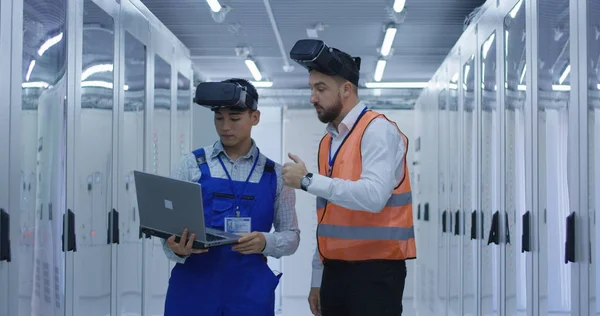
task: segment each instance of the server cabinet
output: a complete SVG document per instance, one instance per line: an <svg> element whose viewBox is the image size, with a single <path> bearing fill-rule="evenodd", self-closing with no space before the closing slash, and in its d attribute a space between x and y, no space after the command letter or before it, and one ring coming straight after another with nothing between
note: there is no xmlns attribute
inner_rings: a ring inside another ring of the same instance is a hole
<svg viewBox="0 0 600 316"><path fill-rule="evenodd" d="M462 240L462 315L477 315L478 297L478 273L479 267L478 262L479 252L478 244L481 234L481 222L479 218L478 189L479 178L478 173L478 151L479 145L477 141L478 137L478 121L476 109L476 92L475 78L477 65L475 61L476 44L476 35L473 31L464 35L469 38L460 45L461 52L460 57L461 73L459 87L461 95L461 120L462 156L462 206L464 210L464 228L465 236Z"/></svg>
<svg viewBox="0 0 600 316"><path fill-rule="evenodd" d="M22 29L22 68L13 70L21 73L19 80L22 84L21 99L21 117L16 119L20 122L21 146L20 159L22 180L20 196L21 202L20 222L21 232L19 250L15 255L19 257L18 282L19 303L18 315L65 315L65 292L70 285L65 282L65 270L66 254L76 250L72 205L67 205L66 192L67 174L67 129L71 128L72 112L69 107L67 89L70 77L67 72L69 68L68 49L74 48L73 43L67 37L68 12L73 9L67 0L24 0L12 2L23 10L17 17L22 17L22 25L15 24Z"/></svg>
<svg viewBox="0 0 600 316"><path fill-rule="evenodd" d="M119 143L117 187L117 208L119 212L119 227L121 240L117 248L116 273L116 311L117 315L126 315L131 314L144 315L148 313L143 308L143 271L148 262L144 260L142 243L143 236L139 228L139 220L133 170L147 170L145 156L148 146L146 142L147 128L146 118L148 113L148 107L149 55L150 37L148 20L128 1L122 1L121 6L121 17L122 29L119 33L119 55L122 60L122 65L119 76L124 88L119 89L119 121Z"/></svg>
<svg viewBox="0 0 600 316"><path fill-rule="evenodd" d="M577 311L572 296L572 281L577 277L574 272L575 252L574 237L577 213L570 207L573 189L570 177L577 165L568 163L569 152L576 143L569 142L570 129L574 128L571 122L569 107L575 106L569 102L571 98L570 85L571 61L570 46L570 21L568 0L540 0L538 4L538 27L537 48L539 65L537 71L537 128L533 127L537 142L537 196L537 206L539 225L539 304L539 315L545 315L559 313L563 315L576 315Z"/></svg>
<svg viewBox="0 0 600 316"><path fill-rule="evenodd" d="M74 178L72 179L76 249L72 257L73 261L72 268L67 274L72 278L73 296L73 315L106 315L111 313L112 271L112 244L119 242L118 227L114 221L118 216L118 212L113 206L113 176L116 170L114 159L116 147L113 143L118 132L117 125L117 91L119 87L115 69L118 65L116 57L117 48L116 24L119 17L117 4L107 0L84 0L77 5L76 23L79 27L72 31L76 34L76 60L74 72L75 82L74 137Z"/></svg>
<svg viewBox="0 0 600 316"><path fill-rule="evenodd" d="M587 48L584 53L588 56L583 64L586 70L584 76L587 80L587 85L580 86L588 96L581 102L588 105L583 119L587 121L587 141L584 146L587 153L587 166L584 180L588 185L585 199L587 199L589 214L591 245L591 273L589 287L590 302L589 309L591 314L600 315L600 305L598 301L600 294L600 255L600 233L597 222L600 199L600 119L596 117L600 115L600 69L598 65L600 58L600 16L600 1L588 0L586 9L580 12L588 15L584 17L586 21L585 25Z"/></svg>
<svg viewBox="0 0 600 316"><path fill-rule="evenodd" d="M458 85L460 68L458 52L453 51L448 59L448 70L446 79L448 90L448 97L447 118L449 127L448 132L448 193L449 197L448 204L448 215L451 217L449 233L448 284L449 315L462 315L461 309L462 293L462 246L463 226L464 220L462 211L461 180L462 176L461 163L461 144L462 142L460 125L461 117L459 110L459 94Z"/></svg>
<svg viewBox="0 0 600 316"><path fill-rule="evenodd" d="M499 149L500 143L500 114L498 102L497 49L497 35L494 25L486 25L479 25L478 32L478 42L479 82L479 107L480 131L479 135L480 149L479 153L480 175L479 192L480 196L479 207L480 222L483 226L480 237L480 277L479 281L480 291L480 315L499 315L499 265L500 261L499 240L499 227L500 217L504 216L504 212L500 213L500 165L499 161L500 153Z"/></svg>
<svg viewBox="0 0 600 316"><path fill-rule="evenodd" d="M451 226L451 217L449 214L449 196L447 190L448 158L448 144L449 140L448 133L448 116L447 112L448 102L448 91L443 82L444 86L439 93L438 98L438 147L438 195L439 219L440 230L438 230L438 286L437 290L442 309L446 314L448 310L449 276L449 233ZM442 78L446 78L446 72L444 68Z"/></svg>
<svg viewBox="0 0 600 316"><path fill-rule="evenodd" d="M163 37L161 33L151 25L152 29L152 51L149 75L150 82L149 86L153 87L150 94L148 127L152 131L149 135L150 149L147 168L149 172L169 177L172 168L171 161L171 132L173 121L172 113L174 105L172 98L173 69L174 47L165 43L167 39ZM145 308L148 314L163 314L164 305L170 272L170 264L163 250L161 239L153 237L144 243L144 249L146 265L144 270Z"/></svg>
<svg viewBox="0 0 600 316"><path fill-rule="evenodd" d="M502 145L504 164L504 208L506 215L500 229L500 235L503 240L504 255L501 264L501 269L504 273L501 297L504 302L505 315L532 315L532 288L533 280L531 271L533 246L532 233L533 224L531 186L531 172L525 172L531 168L531 153L530 137L525 137L531 133L530 116L530 109L527 102L531 89L528 89L526 78L528 49L528 32L526 32L526 8L523 0L503 4L500 8L501 12L509 12L504 16L503 25L504 43L503 47L504 71L503 115L504 119L504 141Z"/></svg>
<svg viewBox="0 0 600 316"><path fill-rule="evenodd" d="M11 112L10 105L10 90L11 84L10 71L5 71L0 76L0 316L10 316L9 291L10 293L9 273L12 251L10 233L10 227L11 211L9 208L9 165L10 153L9 149L10 143L10 116ZM0 62L0 69L11 69L11 34L12 30L11 23L11 1L5 1L0 3L0 56L4 56ZM12 215L13 220L16 216L13 214L18 214L18 210L13 210Z"/></svg>

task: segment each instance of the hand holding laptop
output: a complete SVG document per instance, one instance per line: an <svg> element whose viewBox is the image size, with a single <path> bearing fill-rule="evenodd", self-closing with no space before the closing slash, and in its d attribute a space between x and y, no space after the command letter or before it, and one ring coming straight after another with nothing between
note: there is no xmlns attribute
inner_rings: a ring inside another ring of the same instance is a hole
<svg viewBox="0 0 600 316"><path fill-rule="evenodd" d="M232 246L232 250L240 252L242 254L257 254L262 253L266 246L266 240L264 234L260 232L253 232L248 234L239 234L243 236L243 237L239 239L238 244Z"/></svg>
<svg viewBox="0 0 600 316"><path fill-rule="evenodd" d="M178 244L175 240L176 236L174 235L167 239L167 245L172 251L178 255L183 256L187 256L191 254L195 254L204 253L208 251L208 249L196 249L192 248L193 243L195 239L195 235L193 232L188 240L187 235L189 230L186 228L183 233Z"/></svg>

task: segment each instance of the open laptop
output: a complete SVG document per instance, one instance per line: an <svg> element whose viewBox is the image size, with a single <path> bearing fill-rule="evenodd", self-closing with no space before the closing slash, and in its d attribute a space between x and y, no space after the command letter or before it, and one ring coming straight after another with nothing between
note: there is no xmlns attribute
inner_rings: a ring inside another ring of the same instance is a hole
<svg viewBox="0 0 600 316"><path fill-rule="evenodd" d="M223 231L205 227L201 185L198 183L188 182L138 171L134 171L134 177L136 189L140 223L140 227L143 233L165 239L175 235L178 243L185 228L188 228L188 239L191 234L195 233L193 248L203 249L232 244L236 244L241 236Z"/></svg>

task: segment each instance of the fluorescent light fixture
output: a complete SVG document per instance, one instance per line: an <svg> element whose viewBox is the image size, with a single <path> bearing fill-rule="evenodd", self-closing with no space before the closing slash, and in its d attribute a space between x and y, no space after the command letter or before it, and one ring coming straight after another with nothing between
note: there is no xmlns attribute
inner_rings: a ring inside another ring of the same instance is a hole
<svg viewBox="0 0 600 316"><path fill-rule="evenodd" d="M216 13L220 11L222 7L218 1L219 0L206 0L211 10Z"/></svg>
<svg viewBox="0 0 600 316"><path fill-rule="evenodd" d="M523 82L525 78L526 71L526 67L527 65L525 64L522 71L520 78L520 83L524 83Z"/></svg>
<svg viewBox="0 0 600 316"><path fill-rule="evenodd" d="M597 89L600 90L600 84L597 84Z"/></svg>
<svg viewBox="0 0 600 316"><path fill-rule="evenodd" d="M395 0L393 7L394 11L398 13L402 12L404 9L406 2L406 0Z"/></svg>
<svg viewBox="0 0 600 316"><path fill-rule="evenodd" d="M81 83L81 87L93 87L100 88L113 89L113 84L109 82L101 81L84 81L82 82ZM125 92L126 91L130 88L129 87L127 84L123 86Z"/></svg>
<svg viewBox="0 0 600 316"><path fill-rule="evenodd" d="M377 63L375 72L374 76L374 80L378 82L381 81L385 68L387 61L382 59L379 59Z"/></svg>
<svg viewBox="0 0 600 316"><path fill-rule="evenodd" d="M519 0L517 4L512 8L509 14L511 18L515 18L518 12L519 11L522 4L522 0Z"/></svg>
<svg viewBox="0 0 600 316"><path fill-rule="evenodd" d="M63 34L62 32L56 36L53 37L48 40L40 47L38 51L38 55L41 56L50 48L62 40L63 36Z"/></svg>
<svg viewBox="0 0 600 316"><path fill-rule="evenodd" d="M81 77L82 82L94 74L104 72L112 72L113 70L113 65L111 64L97 64L99 65L95 65L91 66L83 71Z"/></svg>
<svg viewBox="0 0 600 316"><path fill-rule="evenodd" d="M386 57L390 53L395 36L397 32L397 28L393 26L386 28L386 31L381 49L381 54Z"/></svg>
<svg viewBox="0 0 600 316"><path fill-rule="evenodd" d="M466 65L464 68L464 81L465 85L468 79L468 76L471 68L470 65Z"/></svg>
<svg viewBox="0 0 600 316"><path fill-rule="evenodd" d="M251 84L255 86L257 88L269 88L273 86L273 82L271 81L251 81Z"/></svg>
<svg viewBox="0 0 600 316"><path fill-rule="evenodd" d="M364 85L368 88L400 88L415 89L424 88L428 86L430 84L427 82L368 82Z"/></svg>
<svg viewBox="0 0 600 316"><path fill-rule="evenodd" d="M262 75L259 70L255 62L251 59L247 59L246 58L245 63L255 80L256 81L261 81L262 79Z"/></svg>
<svg viewBox="0 0 600 316"><path fill-rule="evenodd" d="M493 34L484 42L483 47L483 59L486 59L487 55L492 44L495 39L495 33L491 33Z"/></svg>
<svg viewBox="0 0 600 316"><path fill-rule="evenodd" d="M459 74L458 72L454 74L451 80L452 83L454 83L458 82L459 78Z"/></svg>
<svg viewBox="0 0 600 316"><path fill-rule="evenodd" d="M567 77L570 73L571 69L571 65L569 63L565 69L561 76L558 83L562 85L564 81L565 81Z"/></svg>
<svg viewBox="0 0 600 316"><path fill-rule="evenodd" d="M569 85L552 85L552 90L555 91L569 91L571 90L571 86Z"/></svg>
<svg viewBox="0 0 600 316"><path fill-rule="evenodd" d="M42 88L44 89L49 87L49 84L46 82L26 82L22 83L22 88Z"/></svg>
<svg viewBox="0 0 600 316"><path fill-rule="evenodd" d="M26 76L26 81L29 81L32 71L36 63L35 59L34 61L33 59L30 63Z"/></svg>

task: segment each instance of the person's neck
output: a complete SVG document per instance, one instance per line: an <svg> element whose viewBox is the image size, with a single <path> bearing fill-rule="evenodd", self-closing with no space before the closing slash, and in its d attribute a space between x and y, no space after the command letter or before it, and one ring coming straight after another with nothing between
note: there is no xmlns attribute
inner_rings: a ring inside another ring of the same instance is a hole
<svg viewBox="0 0 600 316"><path fill-rule="evenodd" d="M332 121L332 123L336 130L338 130L339 125L351 110L352 110L361 102L357 99L353 99L347 102L348 106L344 105L340 114L337 118Z"/></svg>
<svg viewBox="0 0 600 316"><path fill-rule="evenodd" d="M229 157L233 160L239 159L238 158L246 155L249 153L253 146L252 140L249 137L249 139L235 146L230 146L230 147L223 145L224 150Z"/></svg>

